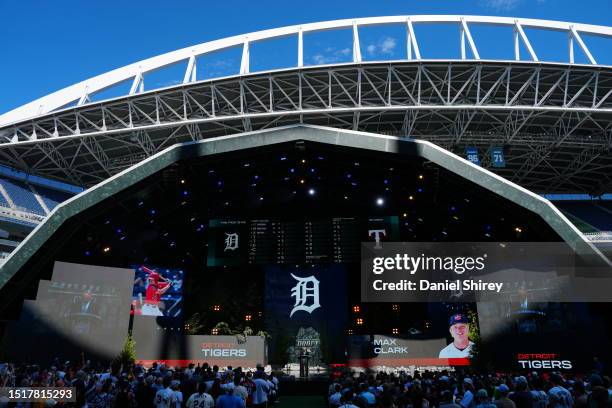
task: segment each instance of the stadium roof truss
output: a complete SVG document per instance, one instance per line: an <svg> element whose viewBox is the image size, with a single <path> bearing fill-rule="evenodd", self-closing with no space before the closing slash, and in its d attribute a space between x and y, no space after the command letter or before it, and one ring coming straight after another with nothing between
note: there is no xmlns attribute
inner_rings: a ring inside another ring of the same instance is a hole
<svg viewBox="0 0 612 408"><path fill-rule="evenodd" d="M612 28L608 27L539 20L472 16L397 16L323 22L261 31L200 44L134 63L65 88L0 116L0 163L31 173L85 186L92 186L175 143L299 123L320 125L428 140L463 156L466 145L480 149L482 167L491 167L490 152L493 147L502 146L506 157L506 168L492 170L525 187L538 192L582 192L599 193L612 190L612 67L600 65L581 36L586 35L612 39ZM353 31L352 63L304 67L304 33L343 28ZM366 26L400 24L406 26L406 61L362 61L359 29ZM451 23L459 26L460 59L423 60L414 25ZM295 35L298 57L294 68L250 73L250 46L255 42ZM469 28L477 25L507 26L514 30L514 60L483 60ZM243 47L239 75L198 81L195 74L198 56L237 46ZM566 32L568 41L567 63L541 61L525 28ZM179 85L144 92L144 74L184 61L187 67ZM108 88L131 80L128 95L108 100L92 102L92 97ZM574 50L580 50L590 64L575 64ZM527 60L521 59L521 46L527 50Z"/></svg>

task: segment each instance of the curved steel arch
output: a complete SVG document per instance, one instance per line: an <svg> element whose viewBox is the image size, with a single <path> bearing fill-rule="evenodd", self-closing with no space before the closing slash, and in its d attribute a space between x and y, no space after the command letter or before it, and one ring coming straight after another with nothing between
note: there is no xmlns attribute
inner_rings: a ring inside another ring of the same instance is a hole
<svg viewBox="0 0 612 408"><path fill-rule="evenodd" d="M232 47L239 46L243 47L240 74L249 74L249 43L293 35L297 35L298 58L296 62L297 67L303 67L303 34L331 29L352 28L353 34L353 63L362 63L359 39L359 28L374 25L406 24L407 40L406 44L408 59L421 60L420 48L413 28L414 24L454 23L460 27L461 55L462 59L480 60L478 49L469 29L470 25L479 24L508 26L514 28L514 48L515 60L520 60L520 42L524 44L532 61L538 63L539 59L524 29L529 28L567 32L569 41L568 52L568 63L574 64L574 42L578 45L592 65L597 65L596 60L582 39L581 34L597 35L608 38L612 37L612 28L603 26L543 20L499 17L444 15L424 15L420 16L393 16L338 20L290 26L244 34L195 45L137 62L94 77L50 94L15 109L0 116L0 126L4 126L51 112L76 101L79 106L88 102L89 96L117 84L130 80L132 84L130 94L143 90L143 76L147 73L183 61L188 61L183 83L196 81L195 68L197 56ZM472 58L468 58L467 46L472 52Z"/></svg>

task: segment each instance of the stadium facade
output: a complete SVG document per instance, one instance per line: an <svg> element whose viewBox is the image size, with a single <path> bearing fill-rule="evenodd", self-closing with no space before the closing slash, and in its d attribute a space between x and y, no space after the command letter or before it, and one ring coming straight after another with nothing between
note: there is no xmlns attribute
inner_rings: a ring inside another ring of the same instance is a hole
<svg viewBox="0 0 612 408"><path fill-rule="evenodd" d="M14 341L23 327L52 318L40 311L51 304L70 319L48 324L47 330L60 332L61 342L94 329L93 319L113 308L100 300L96 312L73 311L76 303L89 306L77 285L97 286L92 296L107 300L127 290L92 277L106 272L78 270L93 281L81 282L59 261L111 268L134 269L141 289L134 288L133 327L146 339L151 325L134 311L152 309L142 299L150 265L168 270L167 282L174 282L158 318L159 327L178 331L170 341L183 346L160 346L166 354L142 350L143 360L195 358L186 338L191 317L206 312L195 335L210 334L224 318L237 330L247 325L272 334L269 361L295 362L299 343L320 345L313 358L320 362L338 362L350 347L330 340L344 336L402 335L411 347L442 336L447 313L478 311L481 329L497 340L500 332L511 339L530 337L517 353L553 352L584 362L586 355L574 352L578 345L550 343L560 330L575 334L584 328L605 327L610 310L583 303L542 305L538 308L514 310L511 306L436 304L415 306L360 303L357 280L350 273L357 262L358 242L370 239L370 231L384 229L390 241L461 241L563 242L580 254L586 252L609 264L607 243L612 229L612 207L605 198L612 188L612 68L597 63L598 56L589 49L587 37L611 38L612 28L541 20L469 16L396 16L322 22L256 32L200 44L134 63L60 90L0 116L0 212L7 253L25 237L0 270L1 317L6 323ZM308 267L343 289L325 299L337 305L335 330L318 321L293 323L290 335L279 329L285 322L276 312L286 306L268 295L290 284L281 277ZM303 48L309 34L336 29L352 33L351 63L306 66ZM387 24L405 28L407 60L365 61L359 29ZM296 38L296 66L265 72L251 72L251 49L255 43L289 37ZM457 28L460 59L425 59L415 26L453 24ZM215 52L241 46L239 75L198 80L198 59ZM232 311L244 321L216 314L233 302L209 293L214 303L194 299L210 284L225 295L233 286L218 275L229 274L253 285L255 293ZM508 29L512 60L481 59L475 29L482 26ZM561 32L569 38L566 62L541 60L529 34L538 30ZM177 85L148 90L147 75L179 63L186 67ZM239 235L232 225L248 236L251 251L231 257L218 250L238 243L218 240ZM486 326L496 314L515 317L517 333ZM271 241L254 250L254 237L268 227ZM610 325L596 342L593 338L587 350L603 350ZM104 93L112 89L125 89L125 95L103 100ZM46 303L51 293L63 293L64 299ZM573 319L555 327L560 314ZM392 316L375 322L391 306ZM571 199L552 203L542 196ZM429 364L437 356L417 355ZM345 239L353 243L349 249L338 242ZM409 357L400 364L419 362Z"/></svg>

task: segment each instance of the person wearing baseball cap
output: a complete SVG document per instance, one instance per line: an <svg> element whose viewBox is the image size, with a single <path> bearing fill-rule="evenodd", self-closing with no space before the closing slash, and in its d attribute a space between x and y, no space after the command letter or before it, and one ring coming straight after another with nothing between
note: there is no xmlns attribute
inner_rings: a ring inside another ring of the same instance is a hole
<svg viewBox="0 0 612 408"><path fill-rule="evenodd" d="M441 350L439 354L439 358L468 358L470 355L471 348L473 344L468 338L469 330L469 320L465 314L453 314L449 320L449 329L450 333L453 338L453 342Z"/></svg>

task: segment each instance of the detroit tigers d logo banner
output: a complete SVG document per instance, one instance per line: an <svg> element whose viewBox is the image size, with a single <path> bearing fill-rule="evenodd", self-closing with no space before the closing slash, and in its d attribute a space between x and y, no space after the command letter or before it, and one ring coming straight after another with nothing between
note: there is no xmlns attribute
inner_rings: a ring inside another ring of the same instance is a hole
<svg viewBox="0 0 612 408"><path fill-rule="evenodd" d="M312 356L311 362L315 360L320 353L343 356L344 338L347 320L347 279L345 267L339 264L324 264L297 267L269 266L265 268L265 302L266 328L270 336L269 349L271 358L288 354L290 360L306 349ZM304 341L305 337L313 341Z"/></svg>

